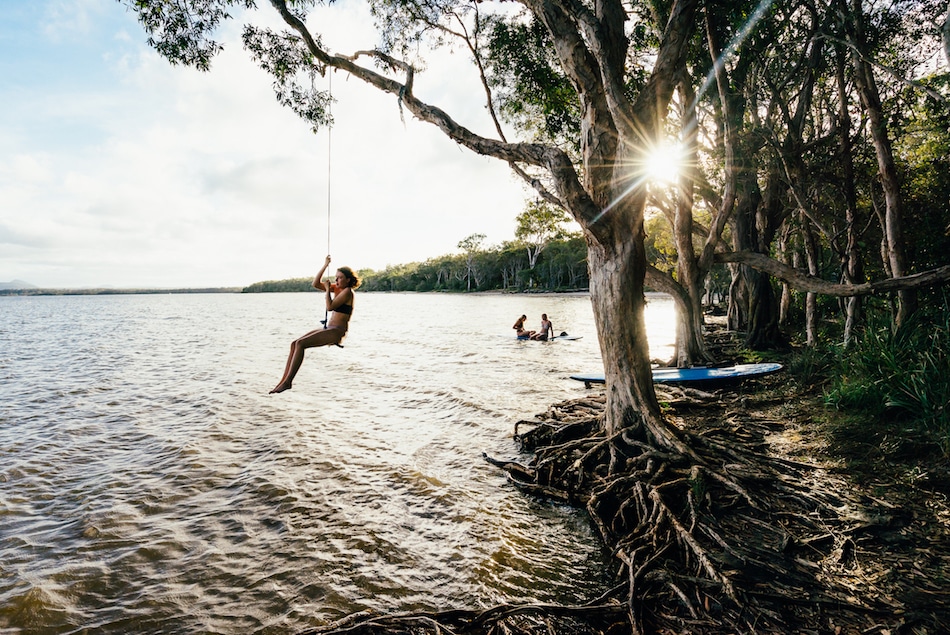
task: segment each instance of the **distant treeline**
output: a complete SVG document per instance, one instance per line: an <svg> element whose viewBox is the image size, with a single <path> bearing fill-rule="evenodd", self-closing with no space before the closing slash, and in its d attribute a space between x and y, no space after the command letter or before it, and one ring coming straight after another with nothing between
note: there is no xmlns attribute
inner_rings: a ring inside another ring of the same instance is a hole
<svg viewBox="0 0 950 635"><path fill-rule="evenodd" d="M147 294L191 294L214 293L238 293L242 289L237 287L217 287L213 288L193 288L159 289L150 288L140 289L114 289L104 288L82 289L56 289L36 288L14 289L0 289L0 296L49 296L72 295L124 295Z"/></svg>
<svg viewBox="0 0 950 635"><path fill-rule="evenodd" d="M254 283L242 289L242 293L290 292L301 292L311 290L313 278L297 278L273 281L266 281Z"/></svg>
<svg viewBox="0 0 950 635"><path fill-rule="evenodd" d="M554 240L548 243L537 257L534 268L529 266L529 255L527 247L514 241L490 248L473 250L461 254L440 256L423 262L389 266L382 271L361 270L357 273L363 281L361 289L369 291L486 291L497 290L526 291L564 291L588 288L587 248L583 237L576 236L561 240ZM312 278L295 278L286 280L259 282L244 288L244 293L307 291L311 289Z"/></svg>

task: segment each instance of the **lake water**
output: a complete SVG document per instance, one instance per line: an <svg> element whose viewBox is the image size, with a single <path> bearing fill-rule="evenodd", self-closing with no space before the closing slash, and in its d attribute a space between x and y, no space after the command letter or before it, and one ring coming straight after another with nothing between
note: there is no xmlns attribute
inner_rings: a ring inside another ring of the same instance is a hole
<svg viewBox="0 0 950 635"><path fill-rule="evenodd" d="M357 610L395 611L481 607L500 602L586 602L610 586L600 542L584 512L524 497L481 454L517 459L512 425L586 391L568 375L602 368L587 296L359 294L345 348L311 349L289 393L267 395L282 373L290 341L324 319L320 294L0 297L0 633L141 632L287 633L325 624ZM673 305L666 296L656 296L647 308L652 356L670 357L673 338ZM535 329L544 311L552 318L555 330L583 336L580 341L518 342L511 324L524 312Z"/></svg>

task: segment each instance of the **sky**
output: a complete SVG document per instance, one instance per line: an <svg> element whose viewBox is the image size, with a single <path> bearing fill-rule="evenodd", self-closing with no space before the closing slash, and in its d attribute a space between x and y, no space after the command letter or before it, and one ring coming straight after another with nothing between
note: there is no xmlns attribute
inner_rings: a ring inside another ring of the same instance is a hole
<svg viewBox="0 0 950 635"><path fill-rule="evenodd" d="M455 144L432 126L400 114L396 99L339 72L332 77L334 128L314 134L307 123L276 102L269 77L255 66L239 40L244 20L230 21L218 34L225 47L208 73L171 65L147 46L145 34L132 13L115 0L2 0L0 12L0 283L19 280L44 288L117 287L198 288L244 286L260 281L313 276L329 250L333 265L377 269L457 252L458 242L475 233L486 234L485 246L513 239L516 218L532 195L503 162L477 155ZM477 77L463 52L444 52L429 60L427 71L416 75L415 95L436 105L479 134L493 134ZM371 21L361 3L346 0L321 9L319 30L331 52L348 54L377 44ZM268 2L260 2L254 22L280 26Z"/></svg>

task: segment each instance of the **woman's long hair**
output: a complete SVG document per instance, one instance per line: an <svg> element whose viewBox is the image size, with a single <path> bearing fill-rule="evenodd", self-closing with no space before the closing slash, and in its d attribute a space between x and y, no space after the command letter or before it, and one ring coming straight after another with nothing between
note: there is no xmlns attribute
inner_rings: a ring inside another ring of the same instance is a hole
<svg viewBox="0 0 950 635"><path fill-rule="evenodd" d="M345 267L339 267L337 271L343 274L346 278L348 282L347 288L356 289L360 286L362 281L359 278L352 270L350 267L343 266Z"/></svg>

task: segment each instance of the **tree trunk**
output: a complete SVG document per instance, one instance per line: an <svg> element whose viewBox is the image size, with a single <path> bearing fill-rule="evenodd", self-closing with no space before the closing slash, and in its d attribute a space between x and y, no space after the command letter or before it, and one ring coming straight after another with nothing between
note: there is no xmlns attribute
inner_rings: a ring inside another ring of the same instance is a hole
<svg viewBox="0 0 950 635"><path fill-rule="evenodd" d="M703 337L703 322L702 305L704 272L701 268L693 246L693 207L694 203L693 188L698 170L697 145L698 127L696 123L695 96L687 80L679 83L683 103L687 109L683 117L685 160L677 183L673 232L677 254L677 280L686 290L686 302L677 313L676 346L676 363L678 367L686 367L702 362L712 361Z"/></svg>
<svg viewBox="0 0 950 635"><path fill-rule="evenodd" d="M670 295L673 299L677 309L676 346L675 360L678 367L686 367L694 364L698 361L713 361L706 348L702 330L702 321L701 316L697 318L694 313L701 310L702 304L694 302L691 298L688 291L668 274L661 271L652 266L648 266L645 281L647 286ZM683 348L689 349L684 353Z"/></svg>
<svg viewBox="0 0 950 635"><path fill-rule="evenodd" d="M606 378L607 435L629 426L644 433L647 440L668 448L680 447L680 443L668 425L663 422L653 386L648 344L645 335L644 310L645 306L644 283L646 264L641 222L632 222L633 235L618 232L614 241L587 242L590 271L590 291Z"/></svg>
<svg viewBox="0 0 950 635"><path fill-rule="evenodd" d="M729 270L731 274L731 279L727 297L728 298L727 311L727 328L732 331L740 331L746 328L746 316L744 310L748 303L746 299L746 287L740 283L740 273L742 265L729 265Z"/></svg>
<svg viewBox="0 0 950 635"><path fill-rule="evenodd" d="M802 223L803 239L808 271L810 276L818 276L818 249L813 231L808 219L802 214ZM805 308L806 346L813 347L817 345L817 295L813 292L806 293Z"/></svg>
<svg viewBox="0 0 950 635"><path fill-rule="evenodd" d="M945 56L948 67L950 67L950 2L948 2L948 12L942 27L942 37Z"/></svg>
<svg viewBox="0 0 950 635"><path fill-rule="evenodd" d="M838 114L838 144L839 158L838 163L842 170L842 186L846 204L846 212L847 242L842 271L846 283L855 284L862 283L864 274L862 256L859 244L857 198L855 182L853 145L851 139L852 120L849 108L848 92L845 74L845 54L840 45L836 49L836 81L839 95ZM854 331L861 318L863 301L860 295L845 299L845 324L842 342L846 348L852 340Z"/></svg>
<svg viewBox="0 0 950 635"><path fill-rule="evenodd" d="M781 294L779 302L779 322L780 326L786 325L790 316L792 297L791 287L788 283L783 281ZM786 227L780 238L778 247L779 257L784 264L794 266L796 265L794 257L789 251L789 239L790 228Z"/></svg>
<svg viewBox="0 0 950 635"><path fill-rule="evenodd" d="M853 49L854 78L862 103L868 116L868 122L877 159L885 203L884 235L886 240L887 258L892 277L899 278L906 274L902 226L902 201L898 174L887 129L887 124L873 70L863 54L866 50L864 33L862 0L851 0L850 24L849 35ZM900 328L915 310L917 305L916 292L911 289L898 292L898 309L895 318L895 327Z"/></svg>
<svg viewBox="0 0 950 635"><path fill-rule="evenodd" d="M777 300L768 275L745 265L741 265L734 271L736 276L732 298L736 303L736 330L745 330L745 345L755 350L760 350L777 346L781 340L778 324L778 311ZM753 169L744 170L739 180L738 197L735 215L734 243L736 251L746 250L760 252L762 242L761 229L756 221L762 201Z"/></svg>

